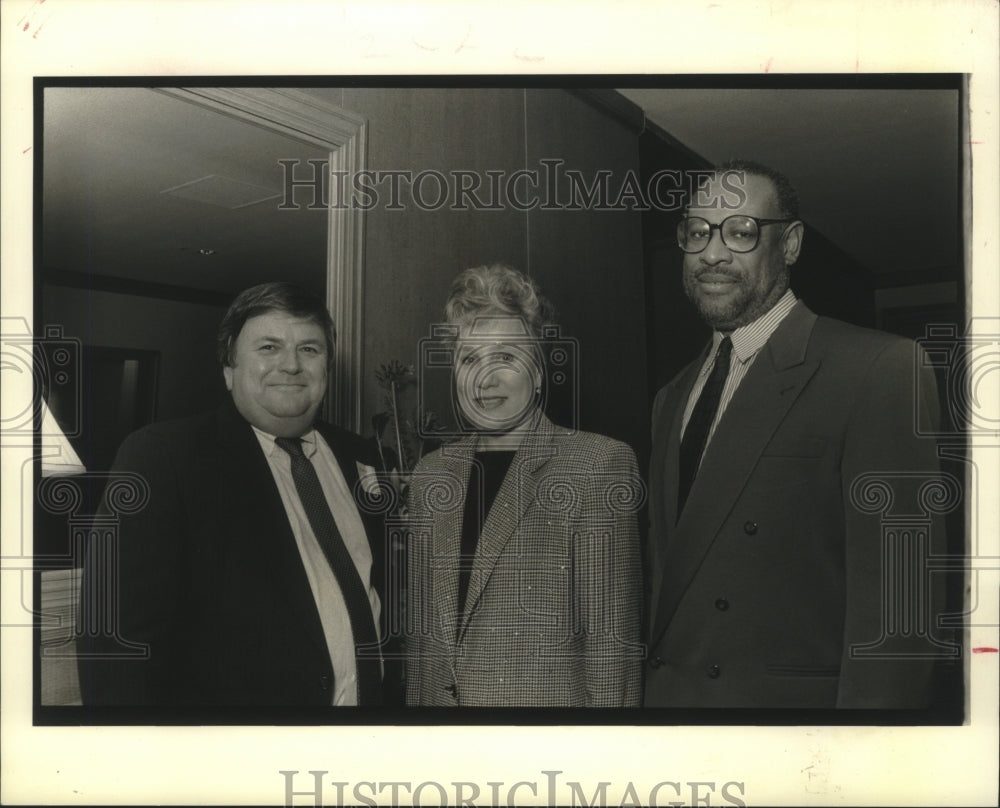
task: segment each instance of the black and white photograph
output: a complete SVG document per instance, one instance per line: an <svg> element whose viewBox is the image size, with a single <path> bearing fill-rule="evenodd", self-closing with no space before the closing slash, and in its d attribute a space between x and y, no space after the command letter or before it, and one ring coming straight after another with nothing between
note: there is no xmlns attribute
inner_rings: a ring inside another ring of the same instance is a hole
<svg viewBox="0 0 1000 808"><path fill-rule="evenodd" d="M997 635L995 502L997 397L996 154L995 114L996 66L980 55L893 62L798 70L774 57L720 71L676 62L553 70L538 35L526 35L495 72L461 61L446 72L414 68L369 15L343 8L362 61L233 63L141 59L18 71L17 133L28 140L5 148L4 229L4 291L4 501L20 503L4 521L4 755L11 755L11 720L21 724L18 760L49 773L45 790L4 785L10 803L503 804L989 804L995 797ZM442 14L407 31L417 51L494 52L483 29ZM65 21L59 6L37 1L3 11L34 44ZM108 768L62 750L88 746L134 771L120 790ZM405 70L375 69L396 54Z"/></svg>

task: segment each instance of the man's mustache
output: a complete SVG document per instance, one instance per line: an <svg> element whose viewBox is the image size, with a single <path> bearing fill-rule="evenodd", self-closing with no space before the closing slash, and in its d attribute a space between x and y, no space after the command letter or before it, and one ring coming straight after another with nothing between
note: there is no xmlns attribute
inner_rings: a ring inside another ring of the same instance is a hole
<svg viewBox="0 0 1000 808"><path fill-rule="evenodd" d="M704 276L709 275L717 277L721 277L731 281L738 282L742 280L741 274L727 269L713 268L699 270L695 275L695 279L700 281Z"/></svg>

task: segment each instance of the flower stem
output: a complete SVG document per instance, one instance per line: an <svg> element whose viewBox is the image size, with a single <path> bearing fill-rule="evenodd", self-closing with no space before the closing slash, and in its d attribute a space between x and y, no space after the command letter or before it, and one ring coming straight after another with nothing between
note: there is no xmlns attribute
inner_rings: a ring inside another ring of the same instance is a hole
<svg viewBox="0 0 1000 808"><path fill-rule="evenodd" d="M395 381L391 381L392 406L393 412L394 430L396 434L397 447L399 467L401 470L405 470L405 459L402 453L400 433L400 426L397 403L395 386Z"/></svg>

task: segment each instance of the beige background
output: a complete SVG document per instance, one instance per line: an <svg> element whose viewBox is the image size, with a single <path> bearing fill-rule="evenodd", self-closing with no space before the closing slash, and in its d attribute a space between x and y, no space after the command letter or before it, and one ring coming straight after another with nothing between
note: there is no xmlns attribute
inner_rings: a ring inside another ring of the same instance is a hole
<svg viewBox="0 0 1000 808"><path fill-rule="evenodd" d="M32 76L48 75L559 73L965 72L971 74L971 114L974 169L970 299L974 319L1000 315L997 236L998 32L996 2L718 2L701 4L510 2L477 12L455 5L213 2L72 1L5 2L2 10L2 316L31 318ZM589 798L600 781L610 781L608 800L617 805L630 781L642 801L659 781L743 782L747 805L997 804L997 654L978 654L971 659L973 722L960 728L805 727L801 728L330 728L31 728L30 632L22 603L31 603L30 580L13 569L32 526L22 491L32 451L4 436L2 460L2 643L2 802L23 804L210 803L277 804L285 798L281 768L301 771L295 787L308 788L308 769L329 770L326 781L478 781L489 802L487 781L539 783L538 805L546 802L544 770L559 770L558 782L581 781ZM977 607L969 646L996 646L998 572L982 559L974 601ZM983 555L998 556L997 500L984 497L971 524ZM999 449L974 446L981 493L997 490ZM1000 412L995 372L980 392L984 413ZM979 334L997 334L998 322L973 321ZM3 396L16 395L5 374Z"/></svg>

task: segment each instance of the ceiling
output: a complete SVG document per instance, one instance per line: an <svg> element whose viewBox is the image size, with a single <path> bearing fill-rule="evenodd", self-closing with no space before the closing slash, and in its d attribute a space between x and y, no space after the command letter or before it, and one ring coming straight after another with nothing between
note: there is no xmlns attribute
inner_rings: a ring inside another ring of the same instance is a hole
<svg viewBox="0 0 1000 808"><path fill-rule="evenodd" d="M45 269L92 273L137 281L231 293L254 283L272 279L276 274L322 293L326 285L326 212L308 208L308 194L297 191L298 210L278 210L285 183L280 159L299 160L307 177L312 173L305 161L328 157L321 149L148 88L48 88L44 92L42 260Z"/></svg>
<svg viewBox="0 0 1000 808"><path fill-rule="evenodd" d="M326 215L303 204L296 210L276 210L285 183L279 159L307 160L327 157L321 149L148 88L47 87L44 92L42 263L46 270L97 275L226 293L281 275L317 291L323 290L326 260ZM770 164L786 172L800 191L802 217L874 273L957 272L959 144L958 90L658 89L624 89L619 91L643 110L648 119L712 163L739 155Z"/></svg>
<svg viewBox="0 0 1000 808"><path fill-rule="evenodd" d="M648 119L713 164L737 157L755 160L783 171L799 191L801 218L877 275L934 273L957 275L959 220L959 94L957 90L819 89L621 89L621 93L643 109Z"/></svg>

